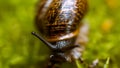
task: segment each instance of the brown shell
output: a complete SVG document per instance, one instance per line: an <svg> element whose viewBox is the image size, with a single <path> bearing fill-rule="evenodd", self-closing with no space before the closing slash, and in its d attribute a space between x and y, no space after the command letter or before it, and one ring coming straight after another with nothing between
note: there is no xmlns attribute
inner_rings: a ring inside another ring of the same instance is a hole
<svg viewBox="0 0 120 68"><path fill-rule="evenodd" d="M39 0L42 1L38 3L38 5L36 17L36 25L41 34L45 37L44 38L48 40L49 41L53 41L62 40L74 37L75 36L78 34L78 29L77 31L80 21L83 17L86 12L87 5L87 1L85 0Z"/></svg>

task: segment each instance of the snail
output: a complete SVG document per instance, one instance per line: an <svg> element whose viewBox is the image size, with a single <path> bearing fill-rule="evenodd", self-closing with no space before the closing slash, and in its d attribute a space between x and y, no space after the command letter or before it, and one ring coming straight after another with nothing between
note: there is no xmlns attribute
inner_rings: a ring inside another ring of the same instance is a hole
<svg viewBox="0 0 120 68"><path fill-rule="evenodd" d="M45 44L49 47L52 53L50 56L50 58L49 63L48 63L46 68L51 68L55 67L55 65L60 63L67 62L72 62L78 59L82 62L81 55L82 55L81 53L84 49L83 45L82 47L81 45L85 43L81 43L81 44L77 41L76 43L77 38L80 38L80 33L82 26L81 28L82 24L81 21L82 19L85 15L87 11L87 0L40 0L40 2L38 2L37 10L35 18L35 24L37 28L41 35L36 34L38 33L32 32L33 35L37 37Z"/></svg>

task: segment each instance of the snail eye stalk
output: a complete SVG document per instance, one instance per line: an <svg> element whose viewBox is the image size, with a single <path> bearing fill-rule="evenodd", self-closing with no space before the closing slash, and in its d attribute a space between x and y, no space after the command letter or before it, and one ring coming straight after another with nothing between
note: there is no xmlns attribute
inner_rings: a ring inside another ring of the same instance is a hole
<svg viewBox="0 0 120 68"><path fill-rule="evenodd" d="M53 45L48 42L35 32L32 32L32 36L33 35L39 39L51 49L54 50L56 49L56 46Z"/></svg>

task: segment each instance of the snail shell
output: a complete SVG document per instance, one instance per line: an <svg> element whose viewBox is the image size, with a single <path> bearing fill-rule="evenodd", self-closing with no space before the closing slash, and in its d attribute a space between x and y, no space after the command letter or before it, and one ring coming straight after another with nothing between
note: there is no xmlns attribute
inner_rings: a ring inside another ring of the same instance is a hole
<svg viewBox="0 0 120 68"><path fill-rule="evenodd" d="M35 20L37 22L35 23L39 31L46 40L50 42L53 42L61 40L69 39L77 36L79 32L78 31L80 30L78 30L80 22L86 12L87 4L86 0L40 0L40 2L38 4L37 12Z"/></svg>

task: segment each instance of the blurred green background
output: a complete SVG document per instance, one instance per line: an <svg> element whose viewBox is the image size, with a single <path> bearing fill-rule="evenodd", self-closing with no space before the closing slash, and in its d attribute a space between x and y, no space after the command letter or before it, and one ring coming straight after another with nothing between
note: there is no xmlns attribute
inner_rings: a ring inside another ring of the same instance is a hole
<svg viewBox="0 0 120 68"><path fill-rule="evenodd" d="M33 36L31 34L32 31L38 31L35 29L34 22L34 18L36 7L37 0L0 0L0 68L44 68L42 67L46 62L46 61L49 56L49 49L40 41ZM86 49L83 54L83 58L87 61L86 62L90 63L95 59L97 58L100 59L99 64L97 68L103 68L107 58L110 57L110 61L109 68L119 68L120 66L120 42L120 1L118 0L88 0L89 4L89 8L88 12L85 17L85 18L88 22L90 26L90 28L89 41L85 47L86 47ZM62 68L75 68L75 65L73 64L67 64L62 66L64 67Z"/></svg>

